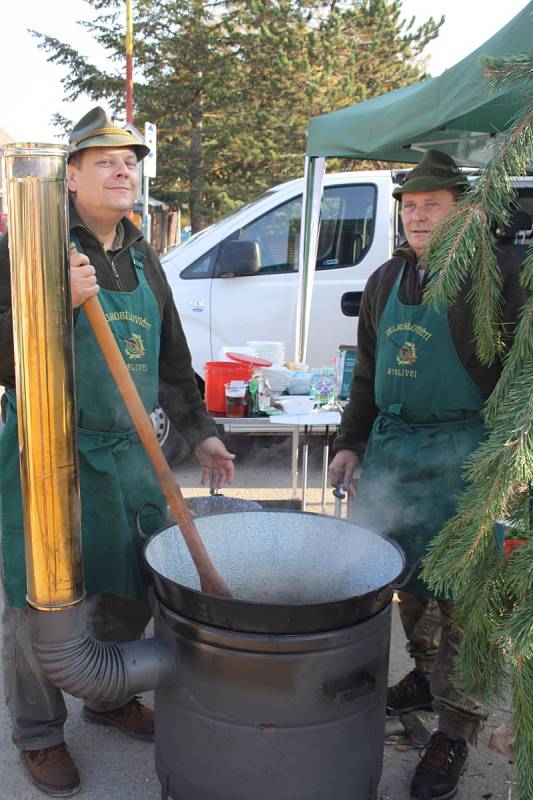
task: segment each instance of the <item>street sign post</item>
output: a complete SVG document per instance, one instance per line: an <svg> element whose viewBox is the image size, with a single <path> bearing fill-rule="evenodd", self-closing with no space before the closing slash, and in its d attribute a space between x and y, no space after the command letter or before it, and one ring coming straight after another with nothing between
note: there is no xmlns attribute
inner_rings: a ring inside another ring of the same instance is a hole
<svg viewBox="0 0 533 800"><path fill-rule="evenodd" d="M144 135L145 143L151 150L145 158L143 163L144 169L144 176L154 178L156 177L156 158L157 136L157 126L152 123L146 122L144 128Z"/></svg>
<svg viewBox="0 0 533 800"><path fill-rule="evenodd" d="M155 124L146 122L144 128L144 134L145 144L150 148L150 152L146 156L143 161L143 232L146 239L150 242L150 224L148 203L149 195L149 179L156 177L156 157L157 135L157 128Z"/></svg>

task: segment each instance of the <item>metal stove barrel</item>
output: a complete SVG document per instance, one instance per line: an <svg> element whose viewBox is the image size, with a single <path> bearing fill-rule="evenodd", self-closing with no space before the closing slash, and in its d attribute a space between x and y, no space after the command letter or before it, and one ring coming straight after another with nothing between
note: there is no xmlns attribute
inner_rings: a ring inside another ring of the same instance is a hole
<svg viewBox="0 0 533 800"><path fill-rule="evenodd" d="M349 628L302 636L244 634L200 624L185 618L154 600L156 637L173 649L179 666L176 683L155 692L156 750L156 770L161 783L163 800L294 800L299 797L308 800L375 800L382 769L391 610L390 602L378 615Z"/></svg>

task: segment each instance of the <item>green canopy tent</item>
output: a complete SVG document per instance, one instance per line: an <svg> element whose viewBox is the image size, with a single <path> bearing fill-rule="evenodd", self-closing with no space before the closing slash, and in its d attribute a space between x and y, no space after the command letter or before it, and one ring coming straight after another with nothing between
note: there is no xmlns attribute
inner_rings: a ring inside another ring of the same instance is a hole
<svg viewBox="0 0 533 800"><path fill-rule="evenodd" d="M480 55L500 56L529 52L533 41L533 1L529 4L494 36L462 60L439 76L382 95L362 103L311 119L308 128L304 199L302 214L299 273L300 277L296 343L296 360L305 361L311 301L318 239L320 200L326 158L331 157L413 163L417 163L428 148L435 148L448 152L463 166L482 166L490 156L488 145L497 141L499 133L507 129L524 104L520 93L504 90L489 95Z"/></svg>

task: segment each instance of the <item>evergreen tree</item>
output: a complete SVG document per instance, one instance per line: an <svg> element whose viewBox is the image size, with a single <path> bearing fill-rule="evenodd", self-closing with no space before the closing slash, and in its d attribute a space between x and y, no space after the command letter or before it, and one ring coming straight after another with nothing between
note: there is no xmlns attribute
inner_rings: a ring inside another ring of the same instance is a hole
<svg viewBox="0 0 533 800"><path fill-rule="evenodd" d="M520 273L528 298L517 323L514 341L510 349L501 320L501 298L502 279L491 245L491 224L504 228L516 196L509 176L526 174L533 150L533 98L530 93L525 99L524 110L504 138L481 175L434 238L428 256L430 282L425 301L450 304L466 279L472 282L471 294L478 356L486 364L503 355L504 369L484 411L489 436L469 460L465 473L470 483L458 502L458 511L433 543L422 572L430 587L440 594L451 594L457 604L456 622L464 634L454 677L460 688L486 702L494 702L506 687L511 686L513 731L515 739L518 800L531 800L533 793L533 492L533 248L530 244ZM494 85L530 90L533 67L532 54L500 59L484 59ZM509 520L525 542L508 557L502 557L494 529L494 520Z"/></svg>
<svg viewBox="0 0 533 800"><path fill-rule="evenodd" d="M153 193L189 209L193 231L255 196L276 182L301 175L308 118L423 78L417 61L427 43L438 35L439 24L431 18L417 29L402 20L401 0L346 0L187 0L137 0L134 4L135 123L141 127L146 119L158 125L158 174ZM101 72L69 45L42 34L37 34L51 61L67 68L63 82L68 100L85 93L95 101L105 99L119 115L124 106L124 85L122 72ZM124 12L122 0L86 0L101 13L93 22L84 24L117 65L122 67L124 44Z"/></svg>

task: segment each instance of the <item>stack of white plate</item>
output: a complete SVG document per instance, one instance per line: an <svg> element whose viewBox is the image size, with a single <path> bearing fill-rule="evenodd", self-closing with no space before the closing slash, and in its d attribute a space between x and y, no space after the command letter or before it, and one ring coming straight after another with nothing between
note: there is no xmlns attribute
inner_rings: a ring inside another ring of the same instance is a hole
<svg viewBox="0 0 533 800"><path fill-rule="evenodd" d="M284 365L285 361L285 343L278 341L247 341L246 346L254 349L259 357L269 361L274 365Z"/></svg>
<svg viewBox="0 0 533 800"><path fill-rule="evenodd" d="M232 353L251 356L253 357L258 356L258 354L255 349L255 348L243 345L236 345L234 346L224 346L220 348L219 353L219 361L231 361L234 359L230 359L227 354Z"/></svg>

